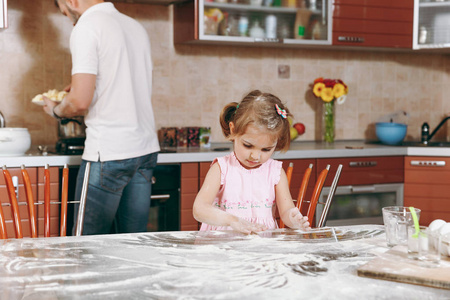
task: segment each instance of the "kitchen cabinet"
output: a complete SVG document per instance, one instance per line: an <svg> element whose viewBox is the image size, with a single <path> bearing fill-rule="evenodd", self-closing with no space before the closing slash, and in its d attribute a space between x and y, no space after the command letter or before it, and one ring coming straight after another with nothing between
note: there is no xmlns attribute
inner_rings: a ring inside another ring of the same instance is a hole
<svg viewBox="0 0 450 300"><path fill-rule="evenodd" d="M284 0L246 0L214 1L197 0L175 5L174 10L174 43L208 43L279 46L331 45L331 17L330 13L331 1L325 0L296 1ZM273 3L269 6L263 5L265 3Z"/></svg>
<svg viewBox="0 0 450 300"><path fill-rule="evenodd" d="M193 214L193 206L195 198L199 190L199 175L200 165L205 164L203 163L192 162L194 163L181 163L181 175L180 198L180 230L185 231L198 230L199 226L198 222L194 219Z"/></svg>
<svg viewBox="0 0 450 300"><path fill-rule="evenodd" d="M7 12L7 0L0 0L0 28L4 28L8 27Z"/></svg>
<svg viewBox="0 0 450 300"><path fill-rule="evenodd" d="M413 206L421 209L420 222L421 225L427 226L435 219L442 219L448 222L450 221L450 157L428 157L410 156L405 158L405 172L404 195L404 200L405 206Z"/></svg>
<svg viewBox="0 0 450 300"><path fill-rule="evenodd" d="M409 0L334 0L333 15L333 40L332 45L337 46L383 47L392 48L403 48L412 49L413 43L413 29L414 7L413 1Z"/></svg>
<svg viewBox="0 0 450 300"><path fill-rule="evenodd" d="M427 49L446 48L450 48L450 1L428 0L414 0L415 11L413 49Z"/></svg>
<svg viewBox="0 0 450 300"><path fill-rule="evenodd" d="M37 210L38 224L38 234L40 237L44 236L44 167L36 167L34 168L27 168L30 179ZM30 228L28 220L28 213L26 204L26 196L20 168L8 168L9 171L12 177L17 176L19 181L18 190L19 212L22 221L23 237L30 237ZM59 167L50 167L50 202L59 202ZM59 236L60 205L52 204L50 207L50 236ZM10 206L3 206L5 217L8 236L14 237L14 227L12 219L12 215ZM0 200L2 204L9 204L9 199L5 182L4 176L0 176Z"/></svg>

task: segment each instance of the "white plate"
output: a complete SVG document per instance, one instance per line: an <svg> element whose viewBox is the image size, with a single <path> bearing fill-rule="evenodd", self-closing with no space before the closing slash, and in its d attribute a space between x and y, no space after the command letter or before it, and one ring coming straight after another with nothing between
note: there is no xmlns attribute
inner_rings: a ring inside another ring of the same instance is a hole
<svg viewBox="0 0 450 300"><path fill-rule="evenodd" d="M36 100L32 100L31 102L40 106L44 106L45 102L43 100L39 100L35 101ZM62 101L57 100L49 99L57 103L59 103Z"/></svg>

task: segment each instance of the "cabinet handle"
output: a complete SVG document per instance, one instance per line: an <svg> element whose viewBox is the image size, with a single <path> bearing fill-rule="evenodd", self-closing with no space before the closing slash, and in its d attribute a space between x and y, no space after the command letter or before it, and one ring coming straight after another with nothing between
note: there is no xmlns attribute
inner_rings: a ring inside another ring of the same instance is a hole
<svg viewBox="0 0 450 300"><path fill-rule="evenodd" d="M338 41L343 42L361 43L364 43L365 39L363 37L345 36L338 36Z"/></svg>
<svg viewBox="0 0 450 300"><path fill-rule="evenodd" d="M159 195L151 195L151 200L158 200L162 203L163 203L169 199L170 199L170 195L168 194L163 194Z"/></svg>
<svg viewBox="0 0 450 300"><path fill-rule="evenodd" d="M374 192L375 190L375 186L373 185L369 185L365 186L352 186L351 189L352 193L359 193L363 192L365 193L370 192Z"/></svg>
<svg viewBox="0 0 450 300"><path fill-rule="evenodd" d="M350 162L349 165L351 167L372 167L377 165L377 161L358 161L356 162Z"/></svg>
<svg viewBox="0 0 450 300"><path fill-rule="evenodd" d="M255 38L254 41L256 43L283 43L283 39L273 38Z"/></svg>
<svg viewBox="0 0 450 300"><path fill-rule="evenodd" d="M445 167L446 163L445 161L424 161L412 160L410 163L411 166L418 166L435 167Z"/></svg>

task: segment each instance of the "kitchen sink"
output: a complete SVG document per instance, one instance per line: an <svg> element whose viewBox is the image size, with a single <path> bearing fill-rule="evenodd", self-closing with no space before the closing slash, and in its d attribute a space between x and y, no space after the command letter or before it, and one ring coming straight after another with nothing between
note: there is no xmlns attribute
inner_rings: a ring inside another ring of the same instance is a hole
<svg viewBox="0 0 450 300"><path fill-rule="evenodd" d="M404 141L398 146L417 147L450 147L450 142L444 141L433 141L427 143L429 144L423 144L422 142L418 141Z"/></svg>

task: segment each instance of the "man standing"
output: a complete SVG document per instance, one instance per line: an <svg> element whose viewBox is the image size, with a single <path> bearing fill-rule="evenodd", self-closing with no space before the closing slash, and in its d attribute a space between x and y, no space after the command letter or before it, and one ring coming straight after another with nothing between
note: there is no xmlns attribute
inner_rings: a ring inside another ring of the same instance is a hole
<svg viewBox="0 0 450 300"><path fill-rule="evenodd" d="M121 233L146 231L150 206L151 186L151 179L157 160L157 152L160 150L157 137L151 100L152 88L152 67L150 42L146 31L137 21L117 11L113 4L102 0L54 0L56 4L64 15L70 18L74 25L70 40L70 49L72 56L72 74L71 83L65 90L69 92L59 105L45 97L44 111L57 119L85 115L86 131L85 147L77 180L76 199L80 199L84 172L87 161L91 162L91 166L84 221L83 234L110 234L113 224L116 232Z"/></svg>

